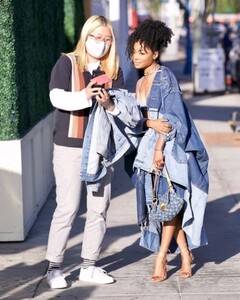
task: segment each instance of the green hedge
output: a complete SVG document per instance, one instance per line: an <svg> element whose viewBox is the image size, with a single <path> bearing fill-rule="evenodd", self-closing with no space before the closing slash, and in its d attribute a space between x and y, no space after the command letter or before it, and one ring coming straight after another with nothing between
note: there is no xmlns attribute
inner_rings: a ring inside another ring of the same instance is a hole
<svg viewBox="0 0 240 300"><path fill-rule="evenodd" d="M16 107L17 87L15 83L16 79L15 68L15 56L13 32L13 8L11 5L11 1L1 1L0 4L0 61L1 68L0 71L0 82L1 86L0 91L0 139L6 139L16 137L18 132L17 121L19 118L19 114Z"/></svg>
<svg viewBox="0 0 240 300"><path fill-rule="evenodd" d="M72 51L75 46L77 41L78 41L81 28L85 22L84 17L84 12L83 1L77 0L64 0L64 29L66 41L66 47L68 52Z"/></svg>
<svg viewBox="0 0 240 300"><path fill-rule="evenodd" d="M219 13L239 13L240 11L240 5L239 0L223 0L219 1L216 1L216 12Z"/></svg>
<svg viewBox="0 0 240 300"><path fill-rule="evenodd" d="M64 0L56 0L52 1L44 0L39 1L31 0L0 0L0 7L0 81L1 86L0 93L0 140L11 140L20 138L32 127L52 109L48 94L49 94L48 87L51 70L54 64L62 51L66 50L66 41L64 33Z"/></svg>

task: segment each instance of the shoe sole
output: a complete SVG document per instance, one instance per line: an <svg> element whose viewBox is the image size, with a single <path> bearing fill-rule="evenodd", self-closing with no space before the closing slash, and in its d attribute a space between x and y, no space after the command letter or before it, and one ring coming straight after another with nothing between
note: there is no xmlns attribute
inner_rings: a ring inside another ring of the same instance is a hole
<svg viewBox="0 0 240 300"><path fill-rule="evenodd" d="M62 289L67 288L68 285L67 282L65 284L61 285L57 285L51 284L47 281L47 283L51 289Z"/></svg>
<svg viewBox="0 0 240 300"><path fill-rule="evenodd" d="M110 284L115 282L114 278L112 281L106 282L98 282L93 280L89 280L81 279L79 276L79 280L83 282L86 282L100 284Z"/></svg>
<svg viewBox="0 0 240 300"><path fill-rule="evenodd" d="M59 289L63 289L67 288L67 285L63 286L53 286L52 284L52 287L49 283L49 287L52 289L56 289L54 290L58 289L61 290Z"/></svg>
<svg viewBox="0 0 240 300"><path fill-rule="evenodd" d="M50 285L49 283L49 287L52 289L63 289L67 288L67 285L62 286L58 286Z"/></svg>

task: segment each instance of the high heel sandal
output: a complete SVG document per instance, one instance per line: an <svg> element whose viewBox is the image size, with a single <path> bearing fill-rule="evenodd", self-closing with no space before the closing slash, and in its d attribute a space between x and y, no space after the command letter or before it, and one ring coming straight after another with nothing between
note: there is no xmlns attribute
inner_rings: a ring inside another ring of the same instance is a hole
<svg viewBox="0 0 240 300"><path fill-rule="evenodd" d="M156 259L156 265L155 263L154 273L151 278L151 281L154 282L161 282L167 279L167 262L166 257L160 257ZM156 274L158 275L155 275Z"/></svg>
<svg viewBox="0 0 240 300"><path fill-rule="evenodd" d="M184 251L184 255L181 255L182 264L181 267L180 273L180 277L186 279L191 277L192 276L192 272L191 265L193 262L194 258L192 252L191 253L190 249L186 249L188 250Z"/></svg>

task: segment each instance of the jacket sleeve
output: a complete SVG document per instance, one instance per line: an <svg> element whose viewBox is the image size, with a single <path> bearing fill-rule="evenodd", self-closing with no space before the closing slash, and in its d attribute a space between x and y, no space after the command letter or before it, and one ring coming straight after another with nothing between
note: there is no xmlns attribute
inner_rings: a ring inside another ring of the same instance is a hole
<svg viewBox="0 0 240 300"><path fill-rule="evenodd" d="M115 104L117 109L118 109L119 113L117 116L118 119L122 121L125 125L131 128L141 128L142 130L143 124L143 118L140 107L138 105L136 100L135 99L134 94L127 92L127 90L117 90L119 91L115 91L115 95L113 98Z"/></svg>
<svg viewBox="0 0 240 300"><path fill-rule="evenodd" d="M169 93L164 100L164 104L163 105L164 107L162 117L169 120L169 124L173 125L172 126L172 131L165 135L165 140L168 141L176 137L177 140L180 145L184 145L189 132L189 128L188 113L187 109L183 101L180 91L175 91L170 93Z"/></svg>

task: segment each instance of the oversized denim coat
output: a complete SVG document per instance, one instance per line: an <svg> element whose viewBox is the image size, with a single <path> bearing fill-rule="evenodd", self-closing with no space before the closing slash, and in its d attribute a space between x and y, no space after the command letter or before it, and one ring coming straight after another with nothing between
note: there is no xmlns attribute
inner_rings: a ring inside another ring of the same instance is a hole
<svg viewBox="0 0 240 300"><path fill-rule="evenodd" d="M112 98L119 113L115 116L108 112L100 105L96 102L90 115L84 138L80 177L86 184L88 191L97 192L107 171L107 167L111 166L118 160L131 148L133 149L137 147L139 143L139 132L142 132L143 124L143 119L140 108L137 103L133 94L123 89L113 89L108 92L112 95Z"/></svg>
<svg viewBox="0 0 240 300"><path fill-rule="evenodd" d="M163 118L168 119L172 127L172 131L164 137L166 142L164 152L166 165L172 182L177 193L185 200L183 216L182 227L185 232L189 248L194 248L207 244L207 240L203 224L209 184L207 171L208 165L208 155L199 135L195 125L182 99L182 94L177 81L174 75L168 68L161 66L160 70L156 73L147 101L148 116L152 119ZM154 173L153 164L153 158L155 143L160 134L149 128L141 140L134 164L135 172L134 177L137 193L137 201L138 223L141 227L142 232L140 241L140 245L154 252L158 252L161 239L161 232L162 224L151 219L148 214L148 204L152 199L152 185L151 174ZM163 176L165 184L161 184L163 195L168 187L166 180ZM176 245L172 244L170 250L173 252L177 250Z"/></svg>

